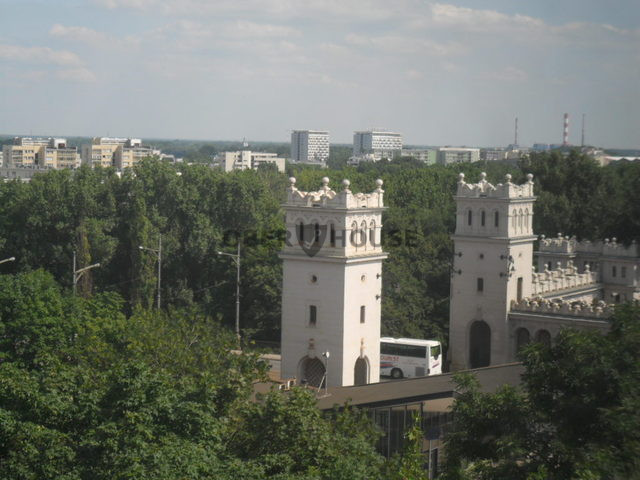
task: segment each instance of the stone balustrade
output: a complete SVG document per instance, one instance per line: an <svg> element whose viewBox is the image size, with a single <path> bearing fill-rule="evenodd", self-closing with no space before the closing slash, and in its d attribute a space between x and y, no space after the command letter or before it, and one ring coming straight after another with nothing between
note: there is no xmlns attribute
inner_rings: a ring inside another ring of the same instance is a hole
<svg viewBox="0 0 640 480"><path fill-rule="evenodd" d="M326 176L322 179L323 185L320 190L305 192L297 189L295 185L296 179L291 176L288 192L287 204L308 207L351 208L384 208L383 200L384 190L382 189L383 181L379 179L376 182L376 189L370 193L353 193L350 189L350 181L345 179L342 183L342 190L338 192L332 190L329 186L329 180Z"/></svg>
<svg viewBox="0 0 640 480"><path fill-rule="evenodd" d="M598 279L598 273L590 271L588 264L585 268L584 273L578 273L577 269L570 260L567 268L561 268L559 263L557 269L549 270L546 266L544 272L536 273L535 268L532 277L532 295L542 295L551 293L557 291L589 286L597 283Z"/></svg>
<svg viewBox="0 0 640 480"><path fill-rule="evenodd" d="M540 252L554 253L588 253L609 256L617 256L640 257L640 251L637 242L633 241L629 246L617 242L617 238L608 239L593 242L588 240L578 241L574 235L573 237L563 236L559 232L557 237L546 238L543 234L540 238L539 249Z"/></svg>
<svg viewBox="0 0 640 480"><path fill-rule="evenodd" d="M606 318L612 315L614 310L613 306L607 304L603 301L599 301L595 304L591 304L581 301L562 301L557 299L551 300L540 297L525 298L520 301L513 300L511 303L511 311L516 312L528 312L547 313L577 317L586 318Z"/></svg>

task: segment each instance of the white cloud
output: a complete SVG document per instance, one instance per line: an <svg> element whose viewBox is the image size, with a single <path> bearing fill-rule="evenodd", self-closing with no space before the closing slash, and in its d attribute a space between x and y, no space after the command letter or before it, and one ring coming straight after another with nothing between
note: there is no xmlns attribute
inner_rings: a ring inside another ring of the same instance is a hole
<svg viewBox="0 0 640 480"><path fill-rule="evenodd" d="M437 56L445 56L454 55L462 53L464 49L460 44L452 42L442 43L437 42L427 39L394 35L374 37L350 33L344 38L348 44L361 47L369 47L396 54L410 54L419 53Z"/></svg>
<svg viewBox="0 0 640 480"><path fill-rule="evenodd" d="M65 50L54 50L48 47L27 47L14 45L0 44L0 58L21 62L36 63L42 63L53 64L63 66L77 66L83 63L75 53Z"/></svg>
<svg viewBox="0 0 640 480"><path fill-rule="evenodd" d="M528 80L528 74L524 70L511 66L506 67L497 71L486 72L480 75L480 77L488 80L510 82L522 82Z"/></svg>
<svg viewBox="0 0 640 480"><path fill-rule="evenodd" d="M63 69L56 72L56 76L62 80L66 80L83 83L89 83L94 82L98 79L95 74L87 68L81 67L82 68L67 69Z"/></svg>
<svg viewBox="0 0 640 480"><path fill-rule="evenodd" d="M51 36L67 38L76 41L93 44L105 42L108 38L105 34L89 28L80 26L66 26L59 24L54 24L49 32Z"/></svg>
<svg viewBox="0 0 640 480"><path fill-rule="evenodd" d="M244 20L234 22L225 25L220 29L220 34L224 36L247 38L258 38L285 37L300 36L301 32L294 28L286 26L262 23L258 23Z"/></svg>

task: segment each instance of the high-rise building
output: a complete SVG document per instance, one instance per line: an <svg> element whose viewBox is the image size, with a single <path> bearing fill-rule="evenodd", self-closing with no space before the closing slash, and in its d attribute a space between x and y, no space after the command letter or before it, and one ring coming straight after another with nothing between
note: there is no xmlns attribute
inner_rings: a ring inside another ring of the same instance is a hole
<svg viewBox="0 0 640 480"><path fill-rule="evenodd" d="M384 158L392 159L396 156L401 154L403 142L401 134L387 131L369 130L371 131L358 131L354 132L353 143L353 158L363 157L370 154L377 160Z"/></svg>
<svg viewBox="0 0 640 480"><path fill-rule="evenodd" d="M332 190L329 185L329 179L325 177L321 188L314 192L299 191L295 185L295 178L291 178L286 203L282 204L286 214L287 241L280 256L283 262L281 369L282 378L294 378L314 386L337 386L360 385L379 382L380 353L381 285L382 261L388 256L382 250L380 241L383 200L382 180L377 180L375 190L367 194L351 192L349 180L344 180L340 189Z"/></svg>
<svg viewBox="0 0 640 480"><path fill-rule="evenodd" d="M89 145L82 145L82 162L91 166L97 166L108 167L113 166L120 170L126 168L132 167L144 158L160 154L160 150L156 150L149 146L143 145L141 139L133 138L94 137Z"/></svg>
<svg viewBox="0 0 640 480"><path fill-rule="evenodd" d="M80 160L76 147L68 147L66 139L62 138L44 138L16 137L11 144L3 145L3 165L9 167L33 167L56 168L75 168L79 166Z"/></svg>
<svg viewBox="0 0 640 480"><path fill-rule="evenodd" d="M329 133L325 131L299 130L294 130L291 135L291 161L298 163L305 163L324 166L329 157L330 148L329 141Z"/></svg>

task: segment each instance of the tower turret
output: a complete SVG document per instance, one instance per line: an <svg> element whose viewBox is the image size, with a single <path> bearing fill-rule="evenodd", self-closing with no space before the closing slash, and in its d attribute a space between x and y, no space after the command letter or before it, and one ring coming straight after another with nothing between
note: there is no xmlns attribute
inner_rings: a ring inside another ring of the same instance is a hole
<svg viewBox="0 0 640 480"><path fill-rule="evenodd" d="M514 353L508 350L507 316L511 300L519 300L529 295L531 290L533 243L536 238L533 233L532 226L534 196L532 174L527 175L527 181L520 186L511 182L512 176L507 173L504 183L494 185L488 182L483 171L479 183L466 183L464 174L460 174L455 198L457 207L456 230L454 236L454 262L452 272L450 306L450 358L452 369L474 368L511 361Z"/></svg>
<svg viewBox="0 0 640 480"><path fill-rule="evenodd" d="M329 179L325 177L321 188L314 192L299 191L295 185L296 179L291 177L286 204L282 205L286 213L287 242L279 257L283 260L282 336L282 356L281 373L283 378L293 377L319 387L327 377L329 386L342 386L377 382L379 377L381 267L386 255L380 245L381 215L384 208L382 180L377 180L375 190L368 194L351 192L349 180L344 180L340 192L330 189Z"/></svg>

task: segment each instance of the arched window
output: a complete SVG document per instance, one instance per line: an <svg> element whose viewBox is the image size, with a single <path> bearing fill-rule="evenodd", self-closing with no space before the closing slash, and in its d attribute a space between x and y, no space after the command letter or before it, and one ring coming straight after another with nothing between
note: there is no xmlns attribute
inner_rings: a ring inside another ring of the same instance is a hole
<svg viewBox="0 0 640 480"><path fill-rule="evenodd" d="M525 209L524 215L524 223L525 231L528 232L529 230L529 214L528 209Z"/></svg>
<svg viewBox="0 0 640 480"><path fill-rule="evenodd" d="M471 325L469 339L469 364L470 368L477 368L489 366L491 361L491 330L488 324L483 321L476 321Z"/></svg>
<svg viewBox="0 0 640 480"><path fill-rule="evenodd" d="M314 226L314 244L316 244L316 245L320 243L320 227L319 223L315 223Z"/></svg>
<svg viewBox="0 0 640 480"><path fill-rule="evenodd" d="M369 239L371 246L375 247L376 245L376 225L375 221L371 221L369 228Z"/></svg>
<svg viewBox="0 0 640 480"><path fill-rule="evenodd" d="M481 210L481 226L483 227L485 226L485 222L486 218L485 211L483 210Z"/></svg>
<svg viewBox="0 0 640 480"><path fill-rule="evenodd" d="M322 362L322 361L317 358L313 358L305 357L302 361L300 371L300 378L309 385L315 387L320 387L324 385L323 381L325 377L325 367Z"/></svg>
<svg viewBox="0 0 640 480"><path fill-rule="evenodd" d="M499 227L499 213L500 212L496 211L494 213L494 225L495 227Z"/></svg>
<svg viewBox="0 0 640 480"><path fill-rule="evenodd" d="M513 210L512 215L512 228L514 231L514 233L517 226L517 211L515 210Z"/></svg>
<svg viewBox="0 0 640 480"><path fill-rule="evenodd" d="M367 240L367 226L366 221L362 221L361 223L360 230L360 245L358 246L366 246Z"/></svg>
<svg viewBox="0 0 640 480"><path fill-rule="evenodd" d="M516 332L516 352L519 353L523 347L527 345L530 341L530 335L529 331L525 328L518 328Z"/></svg>
<svg viewBox="0 0 640 480"><path fill-rule="evenodd" d="M522 210L519 210L518 215L518 228L520 232L522 231L523 221L523 214Z"/></svg>
<svg viewBox="0 0 640 480"><path fill-rule="evenodd" d="M550 346L551 344L551 336L549 332L546 330L542 329L537 332L535 337L536 341L546 346Z"/></svg>
<svg viewBox="0 0 640 480"><path fill-rule="evenodd" d="M336 233L335 226L332 222L330 225L330 245L331 247L335 247L336 245Z"/></svg>
<svg viewBox="0 0 640 480"><path fill-rule="evenodd" d="M355 362L354 371L354 385L366 385L368 382L368 363L366 358L359 357Z"/></svg>
<svg viewBox="0 0 640 480"><path fill-rule="evenodd" d="M351 226L350 240L351 246L358 246L359 235L358 234L358 227L357 222L354 221Z"/></svg>
<svg viewBox="0 0 640 480"><path fill-rule="evenodd" d="M473 215L472 210L468 210L468 225L471 226L472 224Z"/></svg>
<svg viewBox="0 0 640 480"><path fill-rule="evenodd" d="M304 241L304 224L301 220L298 225L298 240L301 245Z"/></svg>

